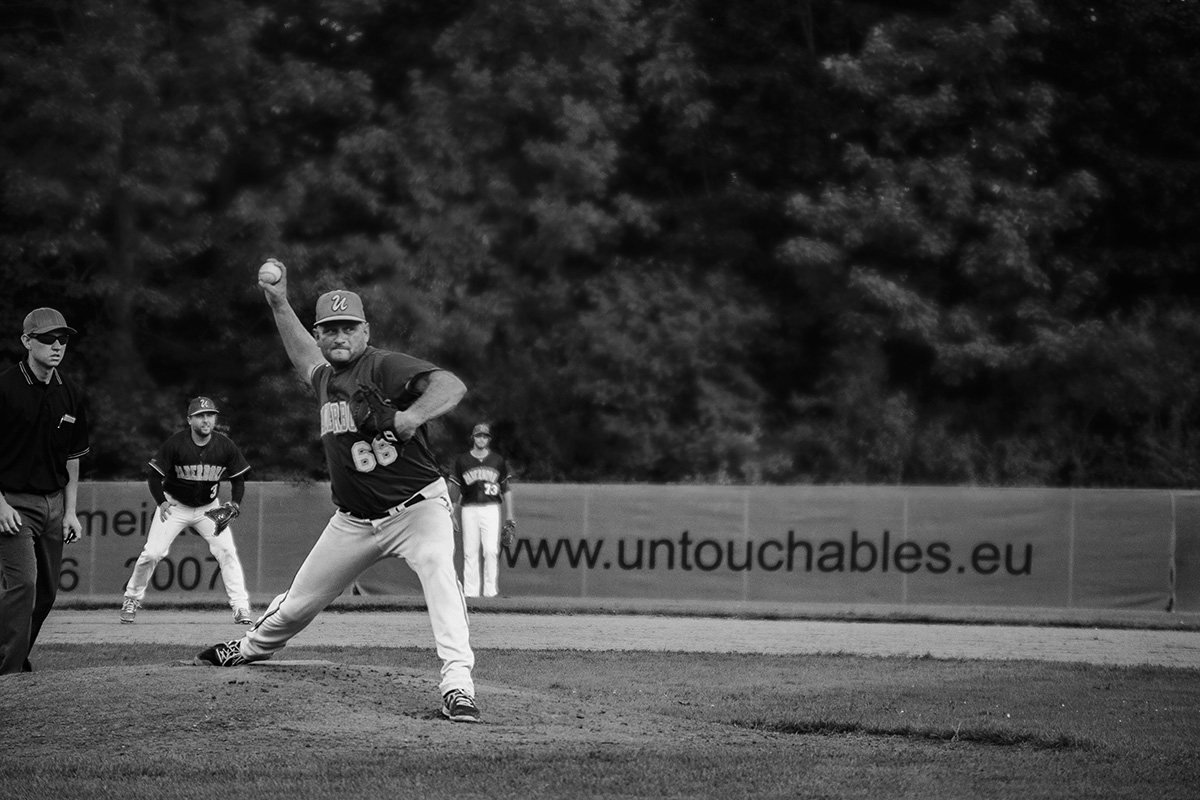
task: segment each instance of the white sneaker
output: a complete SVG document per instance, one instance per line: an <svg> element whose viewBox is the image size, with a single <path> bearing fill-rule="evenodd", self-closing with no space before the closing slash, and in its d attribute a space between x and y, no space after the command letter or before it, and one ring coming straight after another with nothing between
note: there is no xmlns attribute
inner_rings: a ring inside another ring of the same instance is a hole
<svg viewBox="0 0 1200 800"><path fill-rule="evenodd" d="M120 623L134 623L137 611L141 606L140 602L134 598L126 597L123 602L120 614Z"/></svg>

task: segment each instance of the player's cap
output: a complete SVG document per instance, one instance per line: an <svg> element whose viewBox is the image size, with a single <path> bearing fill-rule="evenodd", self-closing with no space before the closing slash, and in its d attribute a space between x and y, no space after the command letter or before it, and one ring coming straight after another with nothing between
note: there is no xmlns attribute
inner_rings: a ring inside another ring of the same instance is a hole
<svg viewBox="0 0 1200 800"><path fill-rule="evenodd" d="M320 324L338 321L345 321L366 322L362 301L359 295L353 292L345 290L335 290L322 294L318 299L316 305L316 319L315 324Z"/></svg>
<svg viewBox="0 0 1200 800"><path fill-rule="evenodd" d="M489 425L485 423L480 423L475 426L472 431L472 437L482 435L491 436L491 430Z"/></svg>
<svg viewBox="0 0 1200 800"><path fill-rule="evenodd" d="M202 396L198 396L189 401L187 416L189 417L197 414L206 413L219 413L219 409L211 398Z"/></svg>
<svg viewBox="0 0 1200 800"><path fill-rule="evenodd" d="M77 334L76 330L68 326L63 315L55 309L43 306L32 311L24 318L23 334L28 335L35 335L58 330L62 330L72 334Z"/></svg>

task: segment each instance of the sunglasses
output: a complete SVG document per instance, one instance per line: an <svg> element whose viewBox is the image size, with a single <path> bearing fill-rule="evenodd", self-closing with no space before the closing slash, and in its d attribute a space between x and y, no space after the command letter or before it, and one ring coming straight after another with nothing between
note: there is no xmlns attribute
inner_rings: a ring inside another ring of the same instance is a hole
<svg viewBox="0 0 1200 800"><path fill-rule="evenodd" d="M70 334L61 334L43 333L41 334L34 334L30 337L45 345L51 345L55 343L67 344L70 338Z"/></svg>

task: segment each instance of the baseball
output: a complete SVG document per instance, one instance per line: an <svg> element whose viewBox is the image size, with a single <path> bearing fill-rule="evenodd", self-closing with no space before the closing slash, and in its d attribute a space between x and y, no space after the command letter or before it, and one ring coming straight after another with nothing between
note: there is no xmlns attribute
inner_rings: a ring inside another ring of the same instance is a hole
<svg viewBox="0 0 1200 800"><path fill-rule="evenodd" d="M258 280L264 283L275 284L282 278L282 271L278 263L273 260L269 260L260 266L258 273Z"/></svg>

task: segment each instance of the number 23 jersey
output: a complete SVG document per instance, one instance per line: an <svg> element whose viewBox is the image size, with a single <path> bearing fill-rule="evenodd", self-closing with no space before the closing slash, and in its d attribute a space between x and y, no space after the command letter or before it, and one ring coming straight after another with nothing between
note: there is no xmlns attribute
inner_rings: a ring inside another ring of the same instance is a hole
<svg viewBox="0 0 1200 800"><path fill-rule="evenodd" d="M408 442L391 441L358 431L349 411L349 400L360 382L372 382L401 410L407 409L420 395L409 387L416 377L440 369L434 365L417 358L368 346L363 355L345 368L336 371L328 362L318 365L310 377L320 405L321 439L327 459L333 499L336 506L358 517L375 518L405 501L441 476L429 447L425 426L420 426Z"/></svg>

